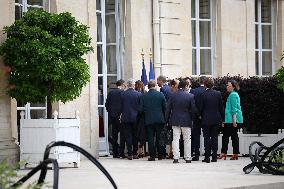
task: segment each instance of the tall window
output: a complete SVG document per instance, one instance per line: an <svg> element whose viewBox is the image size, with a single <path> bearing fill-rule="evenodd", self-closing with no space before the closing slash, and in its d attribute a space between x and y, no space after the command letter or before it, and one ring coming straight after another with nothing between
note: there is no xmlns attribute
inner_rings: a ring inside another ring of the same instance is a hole
<svg viewBox="0 0 284 189"><path fill-rule="evenodd" d="M44 5L46 1L47 0L15 0L15 18L16 20L21 18L23 15L23 13L29 11L27 10L40 9L44 9Z"/></svg>
<svg viewBox="0 0 284 189"><path fill-rule="evenodd" d="M120 41L120 30L119 7L119 0L96 0L97 26L97 50L98 72L98 106L99 120L100 134L99 132L100 140L100 154L104 155L108 154L108 120L107 113L105 107L105 101L109 90L114 87L116 80L121 77L120 70Z"/></svg>
<svg viewBox="0 0 284 189"><path fill-rule="evenodd" d="M213 53L212 52L212 0L191 0L191 15L192 37L192 75L212 75L213 64L212 57Z"/></svg>
<svg viewBox="0 0 284 189"><path fill-rule="evenodd" d="M274 71L273 58L273 45L272 41L273 33L273 26L272 28L273 22L272 1L270 0L255 0L255 57L256 63L255 61L256 69L256 75L272 75Z"/></svg>

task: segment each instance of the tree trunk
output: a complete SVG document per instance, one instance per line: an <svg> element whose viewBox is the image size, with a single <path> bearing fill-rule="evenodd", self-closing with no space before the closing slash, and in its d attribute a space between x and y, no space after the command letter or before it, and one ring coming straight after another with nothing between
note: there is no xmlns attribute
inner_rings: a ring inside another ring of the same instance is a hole
<svg viewBox="0 0 284 189"><path fill-rule="evenodd" d="M52 119L52 103L50 97L47 97L47 119Z"/></svg>

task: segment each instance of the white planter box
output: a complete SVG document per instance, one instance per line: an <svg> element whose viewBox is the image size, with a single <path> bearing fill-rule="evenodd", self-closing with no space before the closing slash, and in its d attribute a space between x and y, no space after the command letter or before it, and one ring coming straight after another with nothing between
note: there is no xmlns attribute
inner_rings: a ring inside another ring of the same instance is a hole
<svg viewBox="0 0 284 189"><path fill-rule="evenodd" d="M72 143L80 147L80 120L78 116L74 119L57 119L57 115L54 119L24 119L22 115L20 122L20 160L25 162L28 164L39 164L39 162L43 160L44 152L45 149L48 144L53 141L63 141ZM74 163L75 168L80 166L80 153L68 147L55 147L51 150L49 158L57 159L58 163Z"/></svg>

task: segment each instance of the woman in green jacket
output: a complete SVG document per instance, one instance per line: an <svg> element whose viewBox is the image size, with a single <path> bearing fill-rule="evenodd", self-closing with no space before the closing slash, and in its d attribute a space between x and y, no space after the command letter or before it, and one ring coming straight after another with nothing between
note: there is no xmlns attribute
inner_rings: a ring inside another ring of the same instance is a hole
<svg viewBox="0 0 284 189"><path fill-rule="evenodd" d="M241 107L240 102L240 98L237 92L239 90L239 86L237 82L234 80L232 80L227 83L227 92L229 92L230 93L228 97L226 102L225 115L225 120L223 126L222 124L223 130L222 145L221 154L218 159L222 159L222 158L226 159L228 147L229 139L229 137L231 137L233 149L233 155L231 159L232 160L237 160L238 158L239 150L239 146L238 127L243 123L243 119Z"/></svg>

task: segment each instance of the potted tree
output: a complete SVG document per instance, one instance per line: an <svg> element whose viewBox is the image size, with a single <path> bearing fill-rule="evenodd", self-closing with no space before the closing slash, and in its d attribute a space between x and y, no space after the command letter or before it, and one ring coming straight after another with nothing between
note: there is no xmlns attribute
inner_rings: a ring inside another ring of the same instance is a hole
<svg viewBox="0 0 284 189"><path fill-rule="evenodd" d="M65 120L57 119L57 115L52 120L52 103L59 101L64 103L72 100L79 96L83 88L90 80L89 68L83 57L88 52L93 50L88 32L88 27L80 23L69 13L52 14L41 10L28 11L21 19L17 20L10 26L4 27L4 31L7 35L7 39L0 47L0 55L4 57L5 71L8 75L8 79L9 85L7 89L7 93L18 101L35 103L43 102L47 99L47 120L27 120L21 119L21 154L24 159L29 158L30 161L39 161L42 157L39 151L44 152L45 143L43 148L39 143L43 141L48 144L52 140L65 140L64 136L69 136L69 140L78 141L78 139L72 139L75 135L79 137L81 133L70 133L66 132L67 125L71 124L70 128L77 127L80 119L69 120ZM65 132L59 133L60 123L64 124ZM29 157L23 156L26 149L29 149ZM60 153L60 149L56 149L54 153L56 154ZM32 153L37 154L38 157L32 157ZM31 149L38 147L43 149ZM63 148L61 151L69 151Z"/></svg>
<svg viewBox="0 0 284 189"><path fill-rule="evenodd" d="M276 76L276 77L278 81L278 88L282 91L284 92L284 68L283 66L277 71ZM280 60L281 62L284 58L284 50L281 58Z"/></svg>

